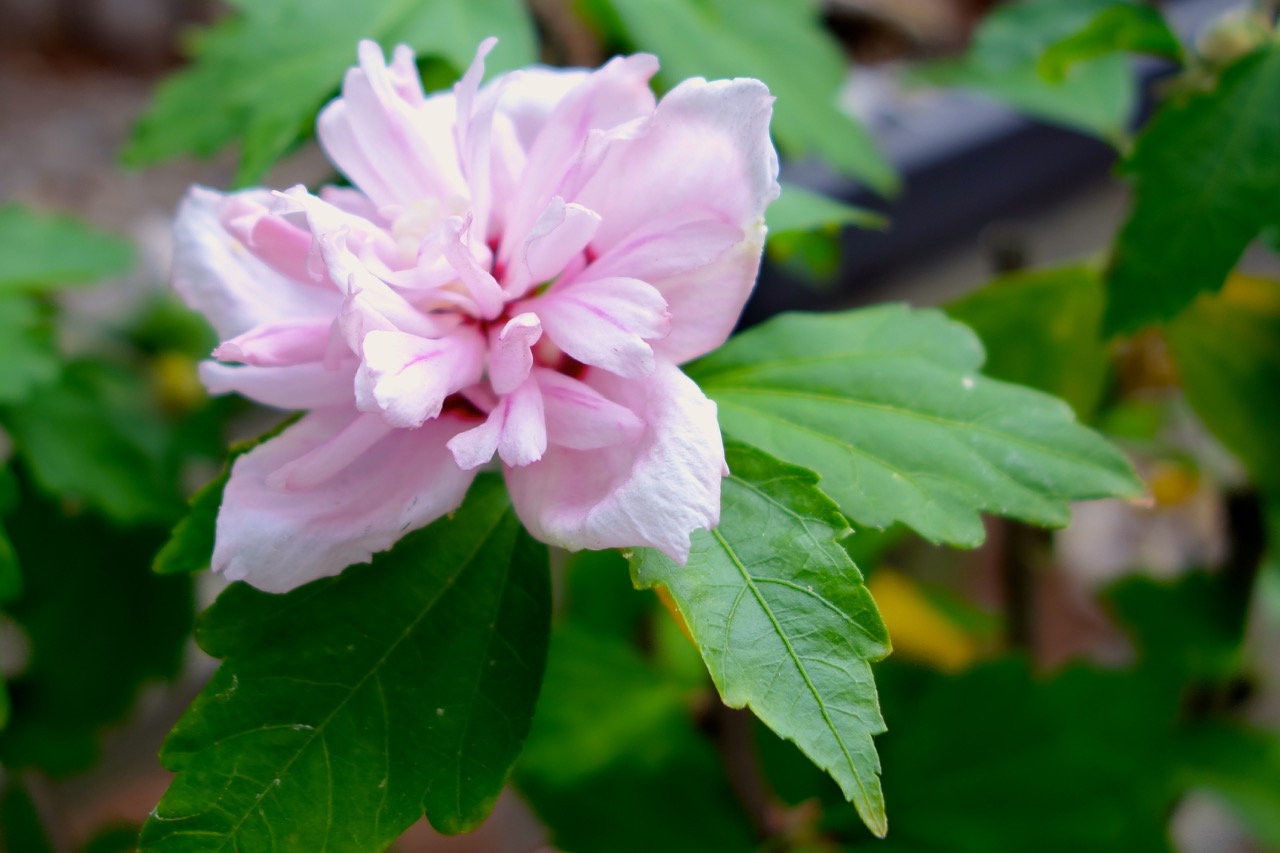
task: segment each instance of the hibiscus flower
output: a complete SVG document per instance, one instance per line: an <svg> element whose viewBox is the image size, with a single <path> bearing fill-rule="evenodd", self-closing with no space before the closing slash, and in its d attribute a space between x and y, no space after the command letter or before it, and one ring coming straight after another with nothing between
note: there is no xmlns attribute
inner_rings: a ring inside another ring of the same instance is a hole
<svg viewBox="0 0 1280 853"><path fill-rule="evenodd" d="M765 234L763 211L778 194L776 155L769 138L772 97L758 80L684 81L657 103L648 84L659 63L648 54L616 58L595 71L528 68L480 85L490 39L452 92L424 95L412 51L400 45L388 66L378 45L365 41L338 97L317 118L319 143L353 187L224 194L193 187L177 214L173 285L189 304L208 318L223 341L200 372L211 393L236 392L267 406L307 411L296 423L235 461L217 521L213 569L267 591L284 591L362 561L459 506L476 471L500 460L517 515L536 538L568 549L652 546L683 563L692 531L717 525L725 462L715 407L677 365L713 350L727 339L755 282Z"/></svg>

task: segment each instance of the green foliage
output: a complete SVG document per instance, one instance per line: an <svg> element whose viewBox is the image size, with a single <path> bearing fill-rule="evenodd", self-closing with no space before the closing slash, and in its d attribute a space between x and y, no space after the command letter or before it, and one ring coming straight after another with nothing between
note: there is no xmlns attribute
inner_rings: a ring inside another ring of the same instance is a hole
<svg viewBox="0 0 1280 853"><path fill-rule="evenodd" d="M27 787L18 778L7 778L0 800L0 848L11 851L26 853L57 853L43 825Z"/></svg>
<svg viewBox="0 0 1280 853"><path fill-rule="evenodd" d="M236 180L241 186L255 181L298 140L310 134L315 113L338 88L345 70L354 63L357 40L371 37L386 46L404 41L425 57L439 57L458 70L467 68L481 39L495 34L502 41L486 63L491 72L526 65L535 58L532 23L520 0L368 0L364 2L288 0L234 0L239 14L203 31L192 43L193 64L161 85L154 104L136 125L122 158L130 165L147 165L181 154L211 155L237 140L242 146Z"/></svg>
<svg viewBox="0 0 1280 853"><path fill-rule="evenodd" d="M557 848L576 853L694 853L751 849L752 841L745 815L731 793L716 752L694 727L690 712L695 697L677 681L642 658L622 640L571 623L553 634L543 690L529 739L515 771L518 787L552 831ZM625 563L611 566L625 579Z"/></svg>
<svg viewBox="0 0 1280 853"><path fill-rule="evenodd" d="M683 568L655 551L637 551L631 566L637 587L666 586L681 612L726 705L749 708L770 728L796 743L816 763L832 774L868 826L880 836L888 830L878 776L880 766L871 737L883 731L870 664L889 653L889 638L859 571L839 543L851 533L837 506L816 487L816 474L782 463L752 448L731 444L725 449L731 475L724 481L720 524L714 531L695 533L689 562Z"/></svg>
<svg viewBox="0 0 1280 853"><path fill-rule="evenodd" d="M778 234L833 229L848 225L871 229L884 229L887 225L886 217L876 212L850 205L792 184L783 184L780 196L766 210L766 222L771 238Z"/></svg>
<svg viewBox="0 0 1280 853"><path fill-rule="evenodd" d="M1034 850L1050 853L1084 850L1167 851L1166 826L1170 795L1167 749L1177 702L1155 702L1130 673L1074 667L1042 683L1019 658L984 664L953 677L900 665L882 667L879 673L885 714L892 728L879 742L886 770L884 780L896 827L885 843L867 844L867 849L899 851L943 849L957 853L995 853Z"/></svg>
<svg viewBox="0 0 1280 853"><path fill-rule="evenodd" d="M142 833L142 850L185 851L223 849L381 851L424 813L440 831L459 832L476 826L492 808L528 729L544 665L550 604L547 552L521 529L499 480L482 476L457 514L403 538L394 549L335 578L317 581L283 596L268 595L241 584L230 587L203 617L198 639L206 650L225 662L166 741L161 760L178 775Z"/></svg>
<svg viewBox="0 0 1280 853"><path fill-rule="evenodd" d="M193 619L191 583L188 578L158 578L146 570L151 556L164 538L164 530L153 527L120 528L89 514L66 516L55 504L26 489L19 505L6 519L14 547L24 567L22 596L4 608L24 633L30 646L30 664L10 682L14 718L0 739L0 758L9 769L34 766L57 775L84 769L96 759L99 728L120 718L130 707L142 682L175 675Z"/></svg>
<svg viewBox="0 0 1280 853"><path fill-rule="evenodd" d="M189 512L174 528L165 544L156 555L152 570L161 575L197 572L209 567L215 543L216 523L224 490L230 474L229 466L212 481L201 488L191 499Z"/></svg>
<svg viewBox="0 0 1280 853"><path fill-rule="evenodd" d="M1124 170L1135 186L1135 204L1117 240L1109 276L1109 299L1105 324L1109 332L1130 332L1148 323L1171 319L1202 291L1218 291L1248 244L1267 226L1280 223L1280 84L1280 44L1272 43L1228 66L1214 88L1173 99L1162 106L1139 138Z"/></svg>
<svg viewBox="0 0 1280 853"><path fill-rule="evenodd" d="M1113 53L1131 53L1157 56L1180 62L1183 58L1182 44L1159 9L1152 5L1132 0L1118 0L1099 10L1084 28L1049 46L1043 53L1039 65L1042 74L1054 82L1064 79L1071 66L1079 62Z"/></svg>
<svg viewBox="0 0 1280 853"><path fill-rule="evenodd" d="M0 206L0 295L22 292L41 291L72 284L88 283L109 276L127 272L134 262L134 251L129 243L117 237L91 228L71 217L38 213L17 205Z"/></svg>
<svg viewBox="0 0 1280 853"><path fill-rule="evenodd" d="M31 298L21 295L0 297L0 364L4 364L4 370L0 372L0 404L7 404L23 400L37 388L54 380L58 375L59 363L48 324L39 306Z"/></svg>
<svg viewBox="0 0 1280 853"><path fill-rule="evenodd" d="M1003 276L946 307L947 314L971 327L980 337L988 354L983 372L994 378L1035 388L1066 400L1081 419L1091 418L1105 389L1109 360L1100 332L1105 300L1103 286L1096 272L1087 266L1067 266Z"/></svg>
<svg viewBox="0 0 1280 853"><path fill-rule="evenodd" d="M1173 32L1159 9L1139 2L1117 2L1100 10L1084 28L1047 48L1041 56L1038 65L1039 72L1053 83L1064 80L1072 66L1079 62L1114 53L1126 52L1153 55L1177 61L1182 60L1183 52L1181 43Z"/></svg>
<svg viewBox="0 0 1280 853"><path fill-rule="evenodd" d="M1069 521L1069 501L1108 496L1136 497L1142 489L1122 454L1093 432L1076 423L1068 406L1037 392L979 375L984 351L970 330L935 311L887 305L870 309L822 315L785 315L736 337L721 349L687 368L717 405L725 433L822 474L824 488L857 524L881 528L899 520L930 540L972 547L984 538L979 512L991 512L1054 527Z"/></svg>
<svg viewBox="0 0 1280 853"><path fill-rule="evenodd" d="M87 502L111 518L123 524L173 520L178 510L177 474L171 456L173 435L150 397L150 392L139 375L106 363L86 360L66 364L59 382L3 413L3 420L40 486L48 492L71 500Z"/></svg>
<svg viewBox="0 0 1280 853"><path fill-rule="evenodd" d="M917 79L928 84L975 89L1028 114L1102 137L1116 144L1123 139L1135 102L1135 83L1126 58L1118 55L1100 55L1085 60L1070 44L1095 28L1098 17L1124 0L1025 0L1000 7L983 19L969 52L959 60L945 60L921 67L914 73ZM1040 72L1042 59L1056 44L1067 42L1067 58L1079 60L1057 69L1062 71L1061 79L1051 79Z"/></svg>
<svg viewBox="0 0 1280 853"><path fill-rule="evenodd" d="M782 186L781 195L769 207L766 213L766 223L769 228L767 250L771 258L795 271L811 284L821 285L833 277L838 270L841 258L841 249L838 239L841 228L845 226L882 230L888 227L888 217L870 210L853 206L790 184Z"/></svg>
<svg viewBox="0 0 1280 853"><path fill-rule="evenodd" d="M987 661L955 676L890 661L876 669L888 733L876 739L885 768L883 782L895 827L886 841L869 841L839 797L784 745L766 737L760 740L760 756L777 793L789 804L821 799L818 827L828 838L853 844L840 849L980 851L1169 850L1168 817L1178 797L1192 788L1210 791L1243 817L1263 841L1272 838L1280 754L1272 736L1197 716L1186 702L1187 691L1209 676L1222 680L1236 671L1244 614L1221 577L1195 573L1175 583L1131 579L1110 595L1139 652L1135 666L1107 670L1078 662L1049 675L1037 675L1021 656Z"/></svg>
<svg viewBox="0 0 1280 853"><path fill-rule="evenodd" d="M50 383L58 376L59 364L53 338L49 312L31 297L68 284L83 284L128 270L135 260L131 245L114 236L93 229L70 217L38 213L17 205L0 206L0 365L0 405L21 402L40 386Z"/></svg>
<svg viewBox="0 0 1280 853"><path fill-rule="evenodd" d="M1177 748L1180 786L1207 791L1229 808L1248 828L1257 840L1268 848L1280 848L1280 740L1274 734L1225 723L1205 723L1188 729L1181 735Z"/></svg>
<svg viewBox="0 0 1280 853"><path fill-rule="evenodd" d="M1276 424L1280 421L1280 334L1280 282L1236 276L1219 295L1203 295L1167 327L1167 337L1188 400L1211 431L1245 463L1256 482L1268 488L1280 487L1280 448L1275 439Z"/></svg>
<svg viewBox="0 0 1280 853"><path fill-rule="evenodd" d="M688 77L723 78L754 77L766 83L776 98L773 133L783 151L794 156L817 155L837 170L862 181L884 195L897 191L898 177L867 131L838 108L838 94L848 72L848 65L837 44L820 26L815 4L807 0L756 0L748 10L732 0L608 0L628 41L638 49L654 52L662 61L661 79L669 86Z"/></svg>

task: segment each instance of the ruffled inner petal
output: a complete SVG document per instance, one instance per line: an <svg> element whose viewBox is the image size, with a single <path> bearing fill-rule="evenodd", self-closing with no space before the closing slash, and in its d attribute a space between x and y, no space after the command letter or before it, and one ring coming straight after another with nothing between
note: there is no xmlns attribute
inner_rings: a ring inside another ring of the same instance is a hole
<svg viewBox="0 0 1280 853"><path fill-rule="evenodd" d="M531 376L513 392L502 397L490 413L485 423L453 438L448 445L459 467L465 470L471 470L489 462L496 453L507 466L518 467L528 465L540 459L547 450L547 434L542 395L537 382Z"/></svg>
<svg viewBox="0 0 1280 853"><path fill-rule="evenodd" d="M575 281L552 289L540 297L517 304L517 309L535 312L551 340L572 358L625 377L638 378L652 374L654 367L654 351L647 341L661 339L670 330L670 320L662 294L650 285L637 279L617 277L588 281Z"/></svg>
<svg viewBox="0 0 1280 853"><path fill-rule="evenodd" d="M489 378L495 393L500 394L512 393L528 377L533 364L532 347L542 336L542 328L537 316L531 313L523 313L513 318L494 336L490 349Z"/></svg>
<svg viewBox="0 0 1280 853"><path fill-rule="evenodd" d="M607 398L586 383L552 370L538 369L535 374L542 392L549 444L576 450L589 450L634 442L643 434L644 422L632 410Z"/></svg>
<svg viewBox="0 0 1280 853"><path fill-rule="evenodd" d="M397 331L373 331L366 335L364 342L364 359L357 374L355 383L357 404L361 410L381 412L388 424L395 427L414 428L439 415L448 396L480 380L483 373L485 340L474 327L466 326L443 338L428 339Z"/></svg>

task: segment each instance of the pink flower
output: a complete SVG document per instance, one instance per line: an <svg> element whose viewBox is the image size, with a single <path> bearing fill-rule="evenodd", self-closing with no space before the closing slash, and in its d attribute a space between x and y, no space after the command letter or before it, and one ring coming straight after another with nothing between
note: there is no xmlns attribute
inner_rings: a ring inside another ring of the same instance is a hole
<svg viewBox="0 0 1280 853"><path fill-rule="evenodd" d="M365 41L338 97L318 117L318 135L325 152L355 187L229 194L193 187L177 215L174 284L187 302L207 316L223 340L201 374L211 393L235 392L272 407L308 410L299 421L235 462L218 519L213 568L265 590L281 592L363 560L459 505L475 473L496 456L501 461L516 510L533 536L569 549L649 546L684 562L692 531L717 525L724 458L715 407L676 366L723 344L753 287L764 238L763 210L778 193L776 156L768 136L772 97L758 80L685 81L656 104L647 83L658 63L646 54L615 59L595 71L530 68L479 86L490 39L453 92L424 96L410 49L398 47L389 66L377 45Z"/></svg>

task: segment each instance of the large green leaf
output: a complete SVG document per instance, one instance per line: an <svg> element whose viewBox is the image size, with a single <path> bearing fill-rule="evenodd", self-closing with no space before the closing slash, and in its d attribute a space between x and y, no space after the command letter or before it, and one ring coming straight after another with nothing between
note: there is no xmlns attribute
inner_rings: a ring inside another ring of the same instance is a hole
<svg viewBox="0 0 1280 853"><path fill-rule="evenodd" d="M165 532L156 526L123 528L88 513L67 516L62 503L48 500L27 487L19 504L4 521L23 570L21 595L3 607L21 629L30 647L29 663L9 684L12 701L12 720L0 740L0 760L10 769L33 766L55 775L86 769L96 759L101 728L124 717L145 680L171 677L178 671L193 621L192 586L189 577L158 578L147 567Z"/></svg>
<svg viewBox="0 0 1280 853"><path fill-rule="evenodd" d="M1064 525L1069 519L1069 501L1110 496L1136 497L1142 489L1122 454L1094 433L1076 422L1068 405L1037 392L980 376L983 348L971 331L936 311L886 305L864 310L820 315L784 315L734 338L717 352L689 366L688 371L717 404L725 433L822 474L824 488L856 523L881 528L900 520L930 540L972 547L984 538L979 512L991 512L1045 525Z"/></svg>
<svg viewBox="0 0 1280 853"><path fill-rule="evenodd" d="M661 79L669 85L689 77L726 78L747 76L763 80L777 98L772 131L783 151L798 156L816 154L838 170L864 182L881 193L895 192L899 183L896 174L867 131L839 108L838 95L848 72L848 64L836 42L820 25L816 5L808 0L756 0L747 9L732 0L610 0L629 42L639 49L654 52L662 63Z"/></svg>
<svg viewBox="0 0 1280 853"><path fill-rule="evenodd" d="M89 282L108 276L126 272L134 263L134 253L130 244L121 238L93 229L71 217L39 213L16 205L0 206L0 294Z"/></svg>
<svg viewBox="0 0 1280 853"><path fill-rule="evenodd" d="M143 851L380 851L425 813L439 830L456 833L477 825L492 808L528 730L545 660L550 603L547 551L524 533L497 478L481 477L457 514L409 535L374 561L277 597L240 584L230 587L204 616L197 639L224 663L167 739L161 758L178 775L142 832Z"/></svg>
<svg viewBox="0 0 1280 853"><path fill-rule="evenodd" d="M724 768L710 742L697 731L690 712L695 700L679 682L659 671L618 638L570 624L553 634L544 686L530 736L515 773L518 787L551 830L557 848L575 853L695 853L752 849L752 839L748 823L727 782ZM626 564L615 567L625 582Z"/></svg>
<svg viewBox="0 0 1280 853"><path fill-rule="evenodd" d="M1280 419L1280 337L1280 282L1236 275L1219 295L1204 294L1169 326L1167 336L1188 401L1221 442L1241 458L1257 482L1271 488L1280 487L1280 444L1276 440L1276 426Z"/></svg>
<svg viewBox="0 0 1280 853"><path fill-rule="evenodd" d="M1219 290L1249 243L1268 225L1280 224L1280 60L1280 44L1273 43L1242 58L1225 70L1215 88L1180 98L1163 105L1142 135L1124 169L1134 183L1136 201L1117 240L1110 272L1106 328L1112 332L1128 332L1151 322L1171 319L1200 292Z"/></svg>
<svg viewBox="0 0 1280 853"><path fill-rule="evenodd" d="M1111 54L1081 61L1062 69L1061 79L1049 79L1040 72L1041 57L1053 46L1088 28L1095 17L1123 0L1026 0L1001 6L984 19L967 54L958 60L944 60L927 65L913 73L917 80L935 85L971 88L1002 101L1023 112L1117 142L1123 138L1135 103L1135 82L1126 57Z"/></svg>
<svg viewBox="0 0 1280 853"><path fill-rule="evenodd" d="M1032 387L1066 400L1083 420L1091 417L1105 388L1108 371L1108 355L1100 332L1105 296L1098 274L1087 266L1077 265L1006 275L946 307L946 313L977 331L988 353L984 372L991 377Z"/></svg>
<svg viewBox="0 0 1280 853"><path fill-rule="evenodd" d="M316 112L340 84L344 71L355 62L356 42L369 37L387 45L405 41L425 56L439 57L458 70L468 66L481 39L497 35L501 42L486 64L491 71L523 66L535 58L533 29L526 8L519 0L368 0L356 3L334 0L232 0L239 14L201 33L193 43L194 64L161 85L152 108L140 119L122 156L129 165L146 165L180 154L211 155L237 139L242 143L237 182L252 183L300 138L308 134Z"/></svg>
<svg viewBox="0 0 1280 853"><path fill-rule="evenodd" d="M724 481L720 525L712 531L695 533L689 561L683 568L657 552L641 549L632 558L633 579L638 587L666 586L681 612L726 705L748 707L775 732L794 741L814 762L832 774L868 826L880 836L888 830L878 775L880 767L872 737L883 730L870 663L889 653L889 638L861 575L839 542L851 533L838 507L817 488L814 473L780 462L752 448L729 443L725 451L731 475Z"/></svg>

